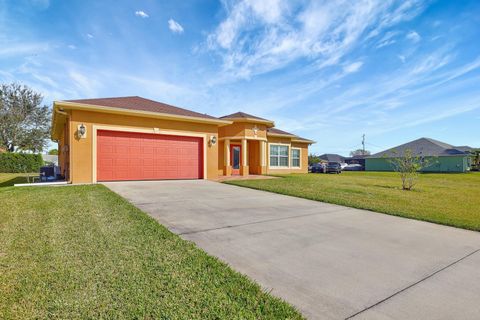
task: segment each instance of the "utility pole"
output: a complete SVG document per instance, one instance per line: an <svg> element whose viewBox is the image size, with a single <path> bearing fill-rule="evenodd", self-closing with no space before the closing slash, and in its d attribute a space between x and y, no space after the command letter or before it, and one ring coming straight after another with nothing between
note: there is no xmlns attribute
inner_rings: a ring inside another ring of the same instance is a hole
<svg viewBox="0 0 480 320"><path fill-rule="evenodd" d="M365 150L366 152L365 147L365 134L363 134L362 137L362 153L363 157L365 154Z"/></svg>

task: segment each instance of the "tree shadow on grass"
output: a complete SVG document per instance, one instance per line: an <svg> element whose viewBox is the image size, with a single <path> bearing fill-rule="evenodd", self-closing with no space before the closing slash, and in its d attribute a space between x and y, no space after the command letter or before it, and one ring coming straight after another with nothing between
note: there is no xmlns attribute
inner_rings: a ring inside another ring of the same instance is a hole
<svg viewBox="0 0 480 320"><path fill-rule="evenodd" d="M383 185L375 184L374 187L386 189L401 191L414 193L415 192L422 192L422 190L417 186L410 190L403 190L401 186L395 186Z"/></svg>
<svg viewBox="0 0 480 320"><path fill-rule="evenodd" d="M403 188L396 186L388 185L384 185L377 184L373 185L374 187L388 189L395 189L400 190Z"/></svg>
<svg viewBox="0 0 480 320"><path fill-rule="evenodd" d="M14 184L26 183L28 182L26 174L25 176L17 176L11 179L4 181L0 182L0 188L14 186ZM31 178L30 181L32 180Z"/></svg>

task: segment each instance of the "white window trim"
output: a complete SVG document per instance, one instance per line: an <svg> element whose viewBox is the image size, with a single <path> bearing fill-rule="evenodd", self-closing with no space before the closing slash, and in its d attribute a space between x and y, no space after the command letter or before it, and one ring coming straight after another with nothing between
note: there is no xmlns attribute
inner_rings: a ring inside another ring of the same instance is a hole
<svg viewBox="0 0 480 320"><path fill-rule="evenodd" d="M291 147L290 150L290 162L291 168L301 169L302 165L302 160L301 162L302 156L302 149L297 147ZM293 155L292 157L291 152L294 150L299 150L299 166L293 166Z"/></svg>
<svg viewBox="0 0 480 320"><path fill-rule="evenodd" d="M268 168L271 169L291 169L291 156L290 152L291 148L291 144L279 143L268 143ZM288 166L271 166L270 161L270 154L271 146L276 146L274 145L281 146L287 146L288 148Z"/></svg>

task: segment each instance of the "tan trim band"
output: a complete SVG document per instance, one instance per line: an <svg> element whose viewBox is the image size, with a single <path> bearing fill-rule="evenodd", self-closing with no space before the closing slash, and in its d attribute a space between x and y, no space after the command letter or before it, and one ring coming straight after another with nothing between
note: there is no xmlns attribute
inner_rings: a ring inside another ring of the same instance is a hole
<svg viewBox="0 0 480 320"><path fill-rule="evenodd" d="M219 138L220 141L227 140L240 140L244 139L249 140L268 141L267 140L266 138L255 137L247 136L229 136L227 137L223 137Z"/></svg>
<svg viewBox="0 0 480 320"><path fill-rule="evenodd" d="M223 118L221 119L226 119L235 122L253 123L264 124L265 124L270 127L274 127L274 121L257 119L253 118Z"/></svg>

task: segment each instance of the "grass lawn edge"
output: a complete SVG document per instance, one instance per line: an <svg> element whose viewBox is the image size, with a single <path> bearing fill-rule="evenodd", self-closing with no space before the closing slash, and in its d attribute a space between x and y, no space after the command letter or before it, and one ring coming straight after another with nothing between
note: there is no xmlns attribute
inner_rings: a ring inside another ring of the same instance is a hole
<svg viewBox="0 0 480 320"><path fill-rule="evenodd" d="M380 214L385 214L396 217L425 222L431 223L444 226L476 232L480 232L480 228L471 227L467 224L461 224L451 223L447 221L440 221L426 217L416 217L400 212L395 212L383 210L375 210L370 207L366 206L358 205L354 203L348 203L343 201L327 200L323 200L317 199L313 196L305 195L301 196L280 190L275 191L266 189L252 185L247 185L248 181L255 181L253 180L242 180L231 180L220 182L222 183L239 187L249 188L250 189L273 193L314 201L319 202L332 204L351 208L365 210L373 213ZM272 175L278 178L285 179L285 175ZM413 192L411 191L404 191L407 192Z"/></svg>
<svg viewBox="0 0 480 320"><path fill-rule="evenodd" d="M44 195L47 193L53 193L56 189L60 192L72 190L71 194L84 192L81 190L94 190L90 192L95 192L106 195L105 201L114 205L120 203L121 208L126 209L122 214L123 218L127 217L127 221L132 221L132 224L145 227L147 234L167 234L168 241L174 242L176 247L182 247L182 251L173 254L184 254L194 253L191 257L186 256L185 259L190 260L199 258L199 262L194 263L204 265L208 268L202 273L209 273L213 270L212 277L219 275L223 278L217 281L221 284L205 287L204 291L214 290L212 297L219 294L224 298L219 305L232 303L238 309L240 304L249 301L253 304L246 304L246 310L237 315L232 312L232 318L251 318L247 314L255 313L260 318L267 318L272 317L275 313L279 318L290 319L304 319L299 310L288 302L283 299L272 294L253 279L246 275L236 270L226 262L215 256L211 255L191 241L185 239L169 230L155 219L123 197L114 192L105 186L101 185L88 185L84 186L67 186L45 187L40 188L36 187L6 187L0 188L0 200L3 193L5 197L21 193L23 197ZM0 314L8 318L10 308L17 309L22 303L21 297L17 293L0 303ZM13 265L7 263L12 260L1 260L4 258L9 258L8 255L24 255L26 254L9 250L7 246L0 257L0 271L5 267L13 272L14 278L18 277L22 279L22 270L12 270ZM23 285L11 280L12 282L5 282L3 289L8 291L2 291L2 285L0 285L0 293L8 294L12 294L12 288ZM41 302L37 310L30 309L37 313L33 318L45 318L40 315L44 306L45 300L41 298ZM42 277L51 278L51 271L47 268L41 271ZM11 235L15 235L21 238L20 232L26 232L27 227L22 230L11 230ZM109 314L107 308L103 314L97 314L92 311L94 317L98 316L103 317ZM189 278L186 281L195 281L196 270L193 274L188 274ZM0 243L6 240L5 244L10 244L8 238L2 239L0 236ZM54 299L66 299L64 297L53 295ZM42 286L46 284L49 280L41 279ZM28 252L36 247L33 245L27 247ZM35 301L30 300L31 307L35 308ZM15 204L13 198L10 203L6 203L7 206ZM24 274L28 277L30 271L27 268ZM235 292L239 293L238 289L243 292L237 297ZM61 284L57 289L52 289L63 291ZM39 253L32 252L27 254L39 255ZM203 280L199 280L199 284L206 280L203 275ZM31 289L26 292L22 294L31 294ZM218 310L219 304L211 310ZM230 303L226 296L233 298ZM114 213L115 211L105 213L105 217L110 213ZM6 279L13 278L5 274ZM91 250L96 251L94 244ZM187 265L188 272L192 267ZM2 227L8 226L8 221ZM40 232L37 238L42 237ZM210 314L213 318L216 313ZM150 242L152 238L146 238ZM11 243L12 245L17 246L18 244ZM55 315L50 313L48 317ZM46 264L48 267L49 263L47 260ZM199 267L195 265L194 270ZM93 202L92 206L97 206ZM7 216L7 221L11 218ZM97 252L102 252L100 248ZM21 289L22 293L26 289ZM8 303L12 303L9 308ZM61 314L62 310L57 310ZM21 201L22 197L17 200ZM96 308L93 304L92 308ZM248 300L241 300L248 298Z"/></svg>

